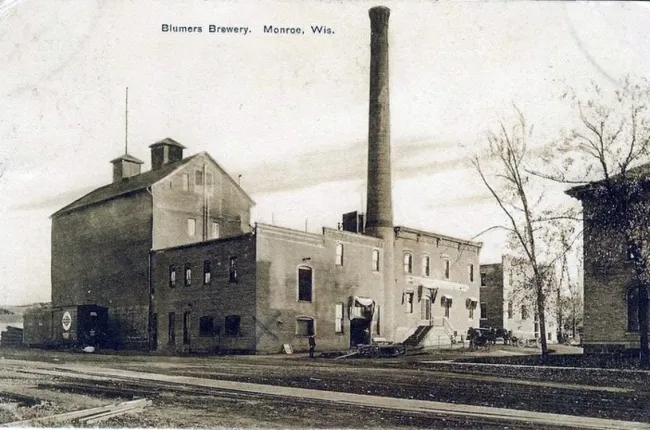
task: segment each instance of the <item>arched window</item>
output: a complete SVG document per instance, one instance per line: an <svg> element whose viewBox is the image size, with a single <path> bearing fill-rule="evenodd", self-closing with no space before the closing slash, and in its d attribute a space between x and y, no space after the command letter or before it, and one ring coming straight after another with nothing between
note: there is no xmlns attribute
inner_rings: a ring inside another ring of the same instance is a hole
<svg viewBox="0 0 650 430"><path fill-rule="evenodd" d="M404 262L403 267L404 273L412 274L412 271L413 262L412 258L412 254L408 253L404 253Z"/></svg>
<svg viewBox="0 0 650 430"><path fill-rule="evenodd" d="M313 273L311 268L307 266L300 266L298 269L298 301L304 301L311 302L313 298Z"/></svg>
<svg viewBox="0 0 650 430"><path fill-rule="evenodd" d="M639 290L638 285L629 289L627 293L627 304L628 322L628 326L627 330L630 332L638 332L639 330L638 305L639 307Z"/></svg>
<svg viewBox="0 0 650 430"><path fill-rule="evenodd" d="M425 256L422 256L421 266L422 276L430 276L430 257L427 255L423 255Z"/></svg>

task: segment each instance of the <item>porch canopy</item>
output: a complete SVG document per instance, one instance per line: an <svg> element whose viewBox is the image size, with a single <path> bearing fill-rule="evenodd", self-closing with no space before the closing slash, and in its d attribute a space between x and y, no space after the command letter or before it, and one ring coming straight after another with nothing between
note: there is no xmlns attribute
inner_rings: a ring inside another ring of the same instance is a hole
<svg viewBox="0 0 650 430"><path fill-rule="evenodd" d="M372 319L373 314L375 309L375 302L372 298L360 296L350 296L348 301L349 309L349 318L350 320L358 318L363 319Z"/></svg>

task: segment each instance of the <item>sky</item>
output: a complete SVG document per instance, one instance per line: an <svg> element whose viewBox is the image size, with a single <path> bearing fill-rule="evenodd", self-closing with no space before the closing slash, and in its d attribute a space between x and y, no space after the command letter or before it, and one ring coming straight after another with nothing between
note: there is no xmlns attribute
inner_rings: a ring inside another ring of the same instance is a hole
<svg viewBox="0 0 650 430"><path fill-rule="evenodd" d="M316 232L324 226L335 228L343 212L365 209L370 31L368 9L378 2L292 1L104 1L0 0L0 100L3 108L0 117L0 240L0 304L21 304L50 300L50 215L73 200L112 180L111 160L125 152L125 88L129 86L128 153L145 161L144 170L150 169L149 145L168 136L184 144L188 155L207 150L256 201L252 220ZM624 73L644 77L650 69L650 7L643 3L447 2L381 2L392 9L389 27L393 205L396 224L484 242L481 262L496 262L506 250L503 232L477 233L506 221L469 161L486 146L486 132L512 117L514 103L535 126L534 145L548 148L573 113L561 95L592 80L611 88ZM208 33L209 24L250 28L247 35ZM162 33L162 24L203 27L202 33ZM264 25L304 29L305 35L264 34ZM311 25L330 27L334 34L312 34ZM556 189L557 203L573 203Z"/></svg>

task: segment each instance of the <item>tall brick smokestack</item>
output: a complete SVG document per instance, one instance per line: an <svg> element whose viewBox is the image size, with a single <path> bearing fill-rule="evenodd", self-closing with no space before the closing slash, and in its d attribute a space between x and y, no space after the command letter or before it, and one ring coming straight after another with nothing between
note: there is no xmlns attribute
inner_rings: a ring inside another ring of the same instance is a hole
<svg viewBox="0 0 650 430"><path fill-rule="evenodd" d="M391 177L390 142L389 80L388 22L390 13L388 8L381 6L370 8L369 13L371 24L371 50L370 73L369 110L368 158L367 210L366 233L385 239L393 238L392 186Z"/></svg>
<svg viewBox="0 0 650 430"><path fill-rule="evenodd" d="M388 8L379 6L369 9L371 25L371 44L369 110L368 162L367 203L366 233L382 239L383 243L382 256L382 293L378 295L379 300L378 304L381 308L381 335L396 342L395 307L397 301L395 271L395 235L393 225L390 147L389 77L388 32L388 23L390 12Z"/></svg>

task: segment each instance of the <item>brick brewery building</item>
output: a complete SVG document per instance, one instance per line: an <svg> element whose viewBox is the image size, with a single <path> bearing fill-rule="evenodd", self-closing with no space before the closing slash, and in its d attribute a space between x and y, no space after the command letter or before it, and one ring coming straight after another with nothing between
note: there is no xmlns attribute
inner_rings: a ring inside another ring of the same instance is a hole
<svg viewBox="0 0 650 430"><path fill-rule="evenodd" d="M175 352L243 351L276 354L287 343L299 350L307 348L307 334L315 333L319 349L340 349L367 342L373 337L415 344L447 344L460 339L470 326L478 327L479 259L481 244L423 231L393 225L391 188L389 95L388 86L388 8L371 8L371 46L367 215L352 213L343 217L342 229L324 228L320 235L263 224L249 225L252 200L206 152L184 158L182 145L169 138L151 145L152 171L140 173L141 161L125 154L113 161L113 183L92 192L52 215L52 335L56 340L66 333L60 322L63 310L80 305L97 305L108 309L109 337L115 347Z"/></svg>
<svg viewBox="0 0 650 430"><path fill-rule="evenodd" d="M610 352L628 349L640 349L639 300L639 287L635 280L634 271L634 264L630 256L630 250L626 247L624 234L613 227L614 223L602 221L613 205L608 201L605 180L571 188L566 193L581 201L583 209L584 309L584 317L582 339L585 352ZM641 206L647 214L649 175L650 165L646 164L627 171L628 179L634 181L638 191L638 201L627 203L634 208ZM615 184L619 178L613 176L610 180Z"/></svg>
<svg viewBox="0 0 650 430"><path fill-rule="evenodd" d="M531 286L526 284L532 277L532 268L525 262L508 255L503 255L500 263L482 264L480 268L481 283L480 290L480 327L487 327L504 328L520 339L539 339L540 331L535 302L529 294L534 291ZM547 340L551 342L557 342L557 324L555 316L556 308L550 299L546 305L546 326Z"/></svg>

